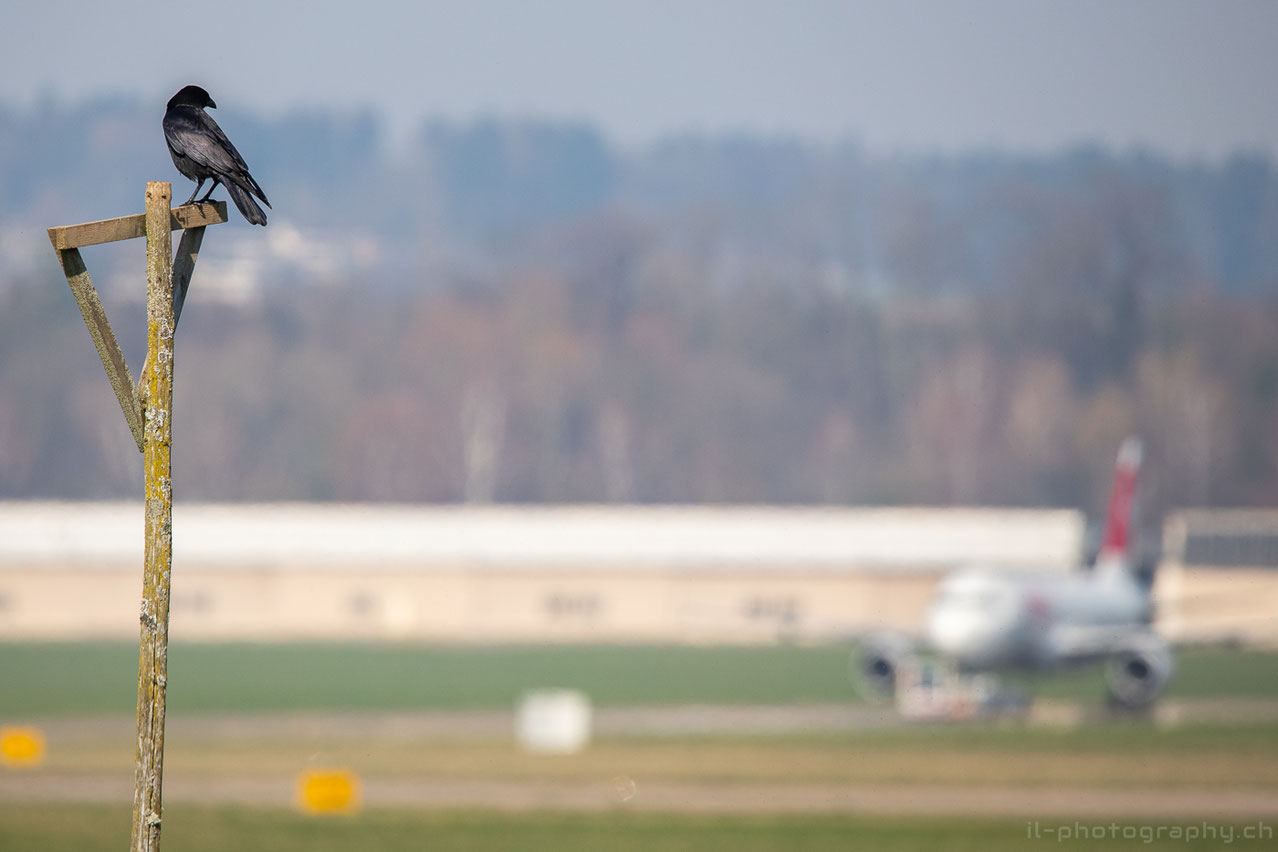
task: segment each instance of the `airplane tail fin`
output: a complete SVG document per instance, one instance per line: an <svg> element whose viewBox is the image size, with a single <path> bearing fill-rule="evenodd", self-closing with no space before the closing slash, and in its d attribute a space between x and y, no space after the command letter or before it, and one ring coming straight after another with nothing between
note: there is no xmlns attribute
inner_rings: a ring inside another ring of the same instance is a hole
<svg viewBox="0 0 1278 852"><path fill-rule="evenodd" d="M1131 569L1131 552L1135 514L1135 499L1143 453L1143 446L1139 438L1129 437L1123 442L1118 453L1109 505L1099 551L1095 563L1095 571L1100 574L1128 573Z"/></svg>

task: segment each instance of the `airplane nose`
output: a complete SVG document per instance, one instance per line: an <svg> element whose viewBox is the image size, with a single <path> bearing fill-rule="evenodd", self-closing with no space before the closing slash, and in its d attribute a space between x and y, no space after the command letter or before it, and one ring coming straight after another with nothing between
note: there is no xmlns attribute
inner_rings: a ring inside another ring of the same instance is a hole
<svg viewBox="0 0 1278 852"><path fill-rule="evenodd" d="M928 634L930 642L936 649L948 655L953 655L966 644L972 632L970 619L962 618L961 614L945 610L940 610L931 614L928 621Z"/></svg>
<svg viewBox="0 0 1278 852"><path fill-rule="evenodd" d="M987 664L995 654L997 642L997 632L988 618L980 618L970 612L943 608L930 614L927 626L929 643L943 655L963 664L977 666Z"/></svg>

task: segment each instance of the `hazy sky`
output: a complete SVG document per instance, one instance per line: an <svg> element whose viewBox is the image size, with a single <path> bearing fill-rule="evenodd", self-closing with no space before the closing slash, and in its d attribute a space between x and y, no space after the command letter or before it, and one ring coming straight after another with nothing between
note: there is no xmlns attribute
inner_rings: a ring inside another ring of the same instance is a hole
<svg viewBox="0 0 1278 852"><path fill-rule="evenodd" d="M1089 139L1119 146L1145 144L1171 154L1218 156L1240 147L1278 152L1278 3L1273 0L1061 0L952 0L859 2L855 0L541 0L365 0L338 4L234 0L65 3L8 0L0 20L0 103L27 106L50 96L72 101L98 93L123 93L163 103L181 84L199 82L222 104L263 110L318 105L371 106L383 111L400 137L426 114L462 120L485 114L587 119L626 146L683 130L751 130L823 140L856 138L872 149L953 150L982 146L1041 152Z"/></svg>

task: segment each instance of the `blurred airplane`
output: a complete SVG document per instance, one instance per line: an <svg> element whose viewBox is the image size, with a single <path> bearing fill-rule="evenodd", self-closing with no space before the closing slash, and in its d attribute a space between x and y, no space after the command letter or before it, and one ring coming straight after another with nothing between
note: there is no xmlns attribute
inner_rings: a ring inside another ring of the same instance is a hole
<svg viewBox="0 0 1278 852"><path fill-rule="evenodd" d="M958 570L941 582L930 606L924 629L924 644L963 674L1017 669L1056 670L1067 665L1102 660L1111 703L1137 710L1151 704L1167 683L1175 663L1168 644L1153 631L1150 589L1138 579L1132 557L1133 510L1143 447L1137 438L1128 438L1120 448L1100 550L1089 573L1051 576L970 569ZM918 671L916 645L908 636L881 633L868 637L861 644L856 665L862 682L871 694L894 695L905 671Z"/></svg>

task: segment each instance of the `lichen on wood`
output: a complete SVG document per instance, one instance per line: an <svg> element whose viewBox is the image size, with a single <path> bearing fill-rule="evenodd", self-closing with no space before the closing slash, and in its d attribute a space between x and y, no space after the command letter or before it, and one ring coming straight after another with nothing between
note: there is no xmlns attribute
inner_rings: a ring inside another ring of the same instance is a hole
<svg viewBox="0 0 1278 852"><path fill-rule="evenodd" d="M132 852L158 852L162 817L162 786L167 677L167 658L172 546L171 427L174 315L169 218L171 191L169 182L149 182L146 190L148 357L140 381L144 420L145 546L138 685L136 774Z"/></svg>

